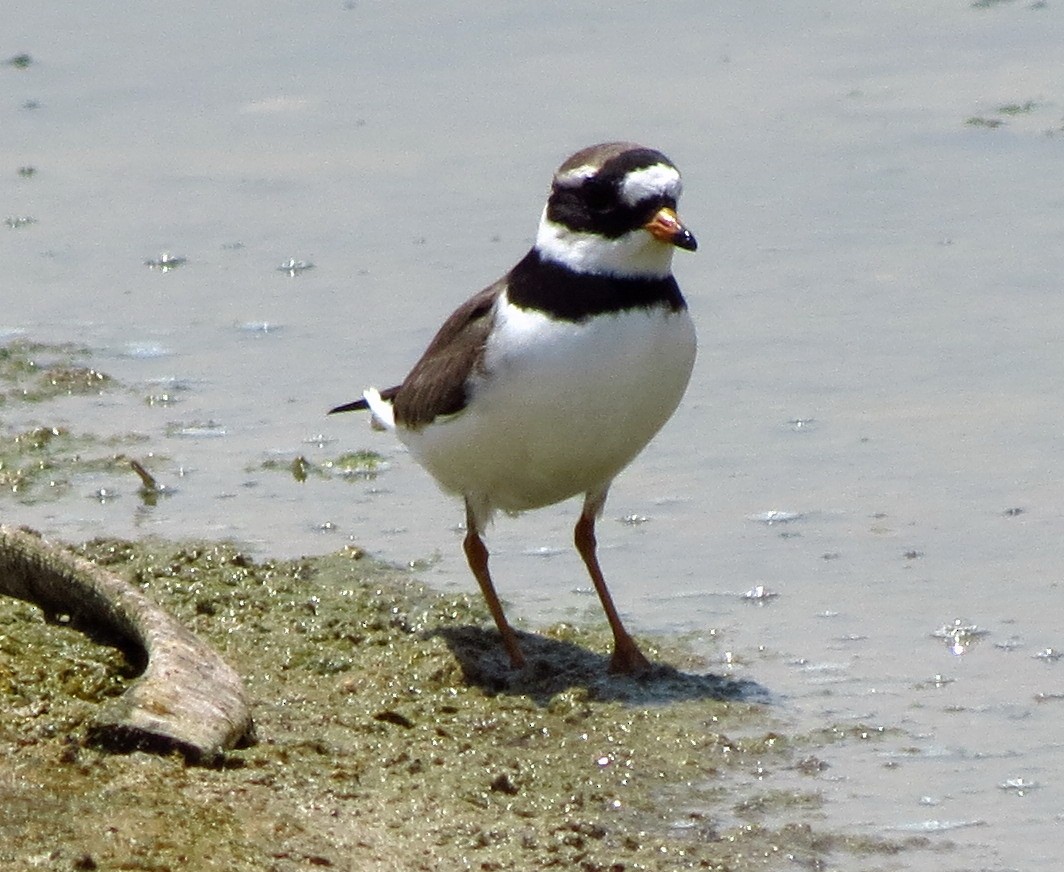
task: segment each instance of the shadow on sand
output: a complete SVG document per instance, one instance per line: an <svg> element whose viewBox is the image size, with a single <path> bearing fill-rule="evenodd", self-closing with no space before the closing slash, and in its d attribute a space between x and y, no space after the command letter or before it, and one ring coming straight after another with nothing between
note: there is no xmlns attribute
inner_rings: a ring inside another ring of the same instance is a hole
<svg viewBox="0 0 1064 872"><path fill-rule="evenodd" d="M517 632L528 663L522 670L513 670L504 651L497 630L462 625L436 628L425 635L443 638L460 665L466 682L491 694L525 695L541 705L547 705L557 694L576 687L585 689L591 699L648 705L694 700L759 703L770 702L769 692L756 682L722 677L711 673L697 674L683 672L667 664L655 663L650 672L636 677L609 674L610 658L575 643L523 632Z"/></svg>

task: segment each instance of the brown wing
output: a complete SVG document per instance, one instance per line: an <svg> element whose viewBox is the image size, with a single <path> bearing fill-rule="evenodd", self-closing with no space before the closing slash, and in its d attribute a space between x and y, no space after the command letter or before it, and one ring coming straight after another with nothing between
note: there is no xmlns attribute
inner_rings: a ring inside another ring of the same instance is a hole
<svg viewBox="0 0 1064 872"><path fill-rule="evenodd" d="M493 321L494 305L504 286L504 281L500 280L467 300L447 319L394 395L393 406L397 423L415 429L432 422L437 416L457 413L465 407L467 400L467 381L479 364Z"/></svg>

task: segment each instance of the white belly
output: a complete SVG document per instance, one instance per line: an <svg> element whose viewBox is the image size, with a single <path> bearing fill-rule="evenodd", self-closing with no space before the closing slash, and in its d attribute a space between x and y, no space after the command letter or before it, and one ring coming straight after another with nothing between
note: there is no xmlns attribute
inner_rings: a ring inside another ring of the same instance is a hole
<svg viewBox="0 0 1064 872"><path fill-rule="evenodd" d="M494 334L486 349L485 374L476 384L471 401L463 412L418 430L397 429L399 437L444 489L465 496L489 515L495 509L514 512L541 507L580 494L602 490L638 454L674 412L688 383L696 352L695 329L687 311L629 311L576 323L553 321L537 313L513 307L501 299Z"/></svg>

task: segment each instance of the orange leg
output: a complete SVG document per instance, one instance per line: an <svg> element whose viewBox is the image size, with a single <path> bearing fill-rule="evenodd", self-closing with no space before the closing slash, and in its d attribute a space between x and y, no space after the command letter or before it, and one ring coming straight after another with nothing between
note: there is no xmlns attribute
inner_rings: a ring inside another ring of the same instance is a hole
<svg viewBox="0 0 1064 872"><path fill-rule="evenodd" d="M575 528L574 537L576 547L585 564L603 607L614 637L614 649L609 670L615 673L634 674L646 672L651 668L651 663L642 653L623 625L608 590L597 559L594 527L596 514L602 502L588 499Z"/></svg>
<svg viewBox="0 0 1064 872"><path fill-rule="evenodd" d="M526 662L515 633L506 618L495 590L488 567L489 553L480 537L477 524L468 501L466 507L467 534L464 539L463 545L469 566L476 579L501 636L503 644L515 669L523 668Z"/></svg>

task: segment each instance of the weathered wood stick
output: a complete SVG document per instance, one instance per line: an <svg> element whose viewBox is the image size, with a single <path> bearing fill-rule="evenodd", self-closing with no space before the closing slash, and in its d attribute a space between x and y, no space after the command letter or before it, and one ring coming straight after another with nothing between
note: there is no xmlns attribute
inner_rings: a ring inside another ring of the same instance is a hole
<svg viewBox="0 0 1064 872"><path fill-rule="evenodd" d="M47 542L32 532L0 525L0 592L40 606L50 618L66 614L76 628L100 630L129 642L142 652L148 666L122 696L104 706L96 716L88 736L92 742L114 750L139 749L182 753L190 763L211 764L219 759L224 750L254 741L254 728L242 679L218 654L137 589L110 572Z"/></svg>

